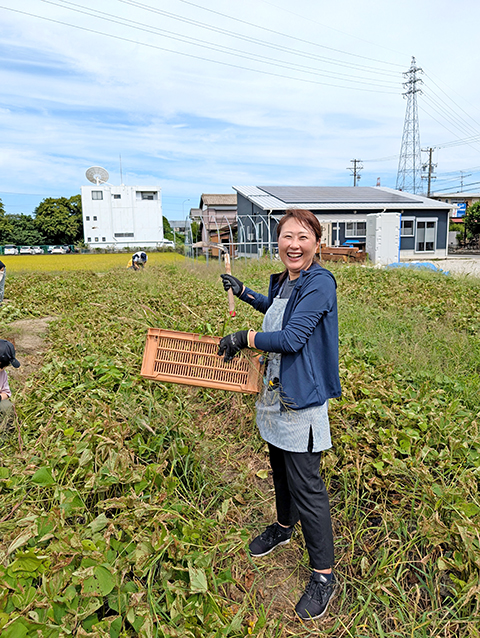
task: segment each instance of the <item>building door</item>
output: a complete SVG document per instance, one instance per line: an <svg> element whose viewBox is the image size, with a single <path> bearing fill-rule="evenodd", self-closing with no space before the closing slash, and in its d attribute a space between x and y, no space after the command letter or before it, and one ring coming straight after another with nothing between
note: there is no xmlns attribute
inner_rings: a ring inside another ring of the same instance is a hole
<svg viewBox="0 0 480 638"><path fill-rule="evenodd" d="M436 238L437 220L430 221L426 220L417 220L416 229L416 252L434 252L436 245Z"/></svg>
<svg viewBox="0 0 480 638"><path fill-rule="evenodd" d="M332 246L332 223L330 222L321 222L322 234L322 236L321 243L326 244L326 246Z"/></svg>

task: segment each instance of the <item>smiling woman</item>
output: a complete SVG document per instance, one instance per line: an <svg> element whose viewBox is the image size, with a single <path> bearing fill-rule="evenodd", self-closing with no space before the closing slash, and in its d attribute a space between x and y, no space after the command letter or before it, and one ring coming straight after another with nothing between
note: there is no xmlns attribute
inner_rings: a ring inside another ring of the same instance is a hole
<svg viewBox="0 0 480 638"><path fill-rule="evenodd" d="M300 521L313 571L305 592L296 605L296 614L304 621L324 616L336 588L336 579L332 569L334 562L333 536L328 495L319 470L322 452L331 447L327 400L341 395L338 367L338 329L336 285L333 275L322 267L315 258L321 240L321 226L314 214L307 210L292 209L286 211L277 228L279 255L287 270L271 277L268 297L251 290L230 275L223 275L224 286L265 315L261 332L241 331L225 337L220 342L219 353L229 362L241 348L254 347L266 352L265 379L257 404L257 426L269 449L276 500L277 520L251 542L249 548L252 557L265 556L279 546L290 542L294 527Z"/></svg>

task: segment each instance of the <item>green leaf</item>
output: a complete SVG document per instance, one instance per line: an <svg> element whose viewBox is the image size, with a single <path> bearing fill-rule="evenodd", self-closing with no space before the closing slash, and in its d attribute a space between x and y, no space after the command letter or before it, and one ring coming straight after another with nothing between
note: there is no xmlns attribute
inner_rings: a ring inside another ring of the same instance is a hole
<svg viewBox="0 0 480 638"><path fill-rule="evenodd" d="M6 629L2 633L2 638L23 638L28 635L28 630L23 623L21 619L17 619Z"/></svg>
<svg viewBox="0 0 480 638"><path fill-rule="evenodd" d="M204 570L191 567L189 567L190 584L190 588L192 592L206 593L208 591L208 587L207 578Z"/></svg>
<svg viewBox="0 0 480 638"><path fill-rule="evenodd" d="M106 513L102 513L94 519L88 526L92 531L94 533L98 532L105 528L108 524L108 519L105 514Z"/></svg>
<svg viewBox="0 0 480 638"><path fill-rule="evenodd" d="M267 479L268 477L268 470L264 469L263 469L256 472L256 476L262 479Z"/></svg>
<svg viewBox="0 0 480 638"><path fill-rule="evenodd" d="M31 477L31 481L37 485L45 487L54 485L55 483L51 470L49 467L44 466L35 472L35 474Z"/></svg>
<svg viewBox="0 0 480 638"><path fill-rule="evenodd" d="M21 533L11 544L8 549L7 554L11 554L24 545L31 539L33 535L32 531L28 530ZM28 569L18 568L21 571L31 571ZM17 561L13 563L14 566ZM31 555L34 556L34 554Z"/></svg>
<svg viewBox="0 0 480 638"><path fill-rule="evenodd" d="M115 586L115 576L107 569L103 566L97 566L94 570L95 576L99 583L100 591L103 596L106 596L111 593Z"/></svg>

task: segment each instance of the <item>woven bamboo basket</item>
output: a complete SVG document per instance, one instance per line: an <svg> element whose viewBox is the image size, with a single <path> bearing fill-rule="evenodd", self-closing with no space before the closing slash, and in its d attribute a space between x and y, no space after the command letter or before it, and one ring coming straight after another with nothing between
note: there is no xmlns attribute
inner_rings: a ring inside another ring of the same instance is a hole
<svg viewBox="0 0 480 638"><path fill-rule="evenodd" d="M212 388L245 393L259 393L263 370L259 356L249 350L244 350L230 362L225 363L222 356L217 355L220 338L170 330L150 328L148 332L141 371L143 377L158 381Z"/></svg>

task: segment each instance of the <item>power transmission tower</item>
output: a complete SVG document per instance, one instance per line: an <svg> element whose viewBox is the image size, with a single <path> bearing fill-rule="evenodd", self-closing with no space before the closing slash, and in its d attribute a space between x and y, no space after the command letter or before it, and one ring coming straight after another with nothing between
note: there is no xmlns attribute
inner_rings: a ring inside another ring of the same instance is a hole
<svg viewBox="0 0 480 638"><path fill-rule="evenodd" d="M403 85L406 90L403 96L407 99L407 103L400 156L397 175L396 188L399 190L416 193L421 191L421 171L422 165L421 160L420 137L418 117L417 93L421 93L421 89L417 87L424 82L416 75L424 71L416 65L415 57L412 57L411 65L409 70L403 74L407 78Z"/></svg>
<svg viewBox="0 0 480 638"><path fill-rule="evenodd" d="M436 179L436 177L433 173L435 168L436 168L437 164L434 164L432 160L434 148L430 147L431 148L422 149L422 152L425 152L429 154L428 156L429 158L427 162L422 165L422 169L426 174L422 175L422 179L427 179L427 197L429 197L431 193L431 183L432 179Z"/></svg>
<svg viewBox="0 0 480 638"><path fill-rule="evenodd" d="M351 171L353 176L353 186L356 187L358 182L361 178L360 171L361 170L363 169L363 165L361 164L362 160L358 159L352 159L351 162L353 163L353 167L346 167L348 168L346 169Z"/></svg>

